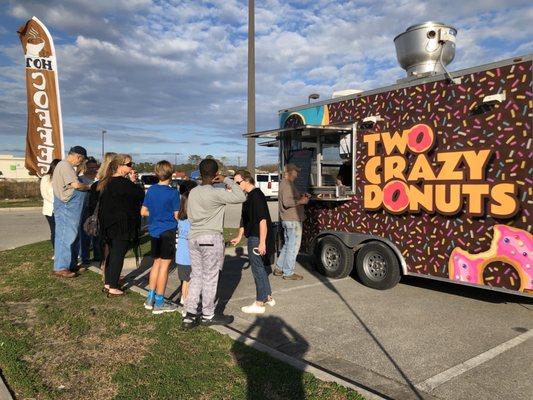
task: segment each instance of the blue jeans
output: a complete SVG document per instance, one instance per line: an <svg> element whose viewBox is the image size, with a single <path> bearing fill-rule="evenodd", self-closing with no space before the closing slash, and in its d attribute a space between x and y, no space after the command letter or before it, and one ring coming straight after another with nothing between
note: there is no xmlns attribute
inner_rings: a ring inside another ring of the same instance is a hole
<svg viewBox="0 0 533 400"><path fill-rule="evenodd" d="M293 274L298 253L300 248L302 236L302 222L296 221L282 221L282 225L284 234L284 244L279 255L277 262L277 268L283 271L283 276L289 276Z"/></svg>
<svg viewBox="0 0 533 400"><path fill-rule="evenodd" d="M54 214L56 226L55 230L54 271L73 269L76 267L79 244L77 240L78 236L82 210L86 193L75 189L70 200L65 203L56 197L54 200Z"/></svg>
<svg viewBox="0 0 533 400"><path fill-rule="evenodd" d="M248 255L250 264L256 287L256 300L260 302L264 302L268 301L268 298L272 293L271 287L269 281L268 274L266 270L267 265L265 263L267 258L253 253L253 249L258 247L259 243L259 237L250 236L247 243Z"/></svg>
<svg viewBox="0 0 533 400"><path fill-rule="evenodd" d="M94 238L86 234L83 228L83 225L89 216L86 210L86 206L85 204L80 222L79 235L79 247L81 259L82 263L86 264L90 262L90 250L91 244Z"/></svg>

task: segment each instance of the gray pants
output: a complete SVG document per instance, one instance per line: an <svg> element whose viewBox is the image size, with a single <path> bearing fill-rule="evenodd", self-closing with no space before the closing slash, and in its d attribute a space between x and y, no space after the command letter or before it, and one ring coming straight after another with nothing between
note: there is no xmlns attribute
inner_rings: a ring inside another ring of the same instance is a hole
<svg viewBox="0 0 533 400"><path fill-rule="evenodd" d="M209 317L214 315L216 306L216 296L219 273L223 266L224 256L224 240L222 234L205 234L189 240L189 247L191 263L191 273L189 287L189 293L185 303L185 307L186 311L196 315L201 296L202 302L202 314Z"/></svg>

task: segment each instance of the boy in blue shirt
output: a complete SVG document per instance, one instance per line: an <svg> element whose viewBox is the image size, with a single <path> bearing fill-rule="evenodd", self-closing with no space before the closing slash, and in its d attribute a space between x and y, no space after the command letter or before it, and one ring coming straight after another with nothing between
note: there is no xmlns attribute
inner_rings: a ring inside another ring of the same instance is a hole
<svg viewBox="0 0 533 400"><path fill-rule="evenodd" d="M174 312L178 310L175 304L164 302L164 295L168 278L168 271L175 254L176 233L178 213L180 208L180 200L178 191L169 186L170 181L173 171L172 165L167 161L161 161L156 164L154 171L159 180L158 185L152 185L147 191L141 211L141 216L148 216L148 230L151 237L151 254L153 262L149 278L149 292L143 307L152 311L153 314L161 314L165 312Z"/></svg>

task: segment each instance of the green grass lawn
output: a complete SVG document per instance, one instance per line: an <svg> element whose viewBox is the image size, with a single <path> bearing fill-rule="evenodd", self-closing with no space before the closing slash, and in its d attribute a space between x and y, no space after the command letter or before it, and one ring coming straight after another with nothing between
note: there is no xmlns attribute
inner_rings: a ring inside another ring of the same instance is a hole
<svg viewBox="0 0 533 400"><path fill-rule="evenodd" d="M142 307L143 298L132 292L122 298L107 299L100 291L101 277L89 271L75 279L59 279L52 276L51 249L48 241L0 252L0 370L17 399L229 399L363 399L357 393L337 385L320 381L285 364L203 326L187 332L180 328L181 318L177 313L153 316Z"/></svg>
<svg viewBox="0 0 533 400"><path fill-rule="evenodd" d="M42 207L43 202L41 198L28 198L26 199L0 199L0 208L23 207Z"/></svg>

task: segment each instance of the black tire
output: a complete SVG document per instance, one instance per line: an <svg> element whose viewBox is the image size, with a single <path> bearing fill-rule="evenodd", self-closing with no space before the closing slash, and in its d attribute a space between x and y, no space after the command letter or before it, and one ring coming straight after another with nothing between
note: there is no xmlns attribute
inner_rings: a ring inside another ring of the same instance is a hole
<svg viewBox="0 0 533 400"><path fill-rule="evenodd" d="M382 290L388 289L394 287L401 279L400 268L398 260L392 249L384 243L378 242L369 242L358 251L356 261L356 271L359 278L364 285L375 289Z"/></svg>
<svg viewBox="0 0 533 400"><path fill-rule="evenodd" d="M319 241L315 248L315 254L317 261L318 270L323 274L329 277L339 279L347 276L352 272L354 261L354 256L353 251L342 243L339 239L334 236L326 236Z"/></svg>

